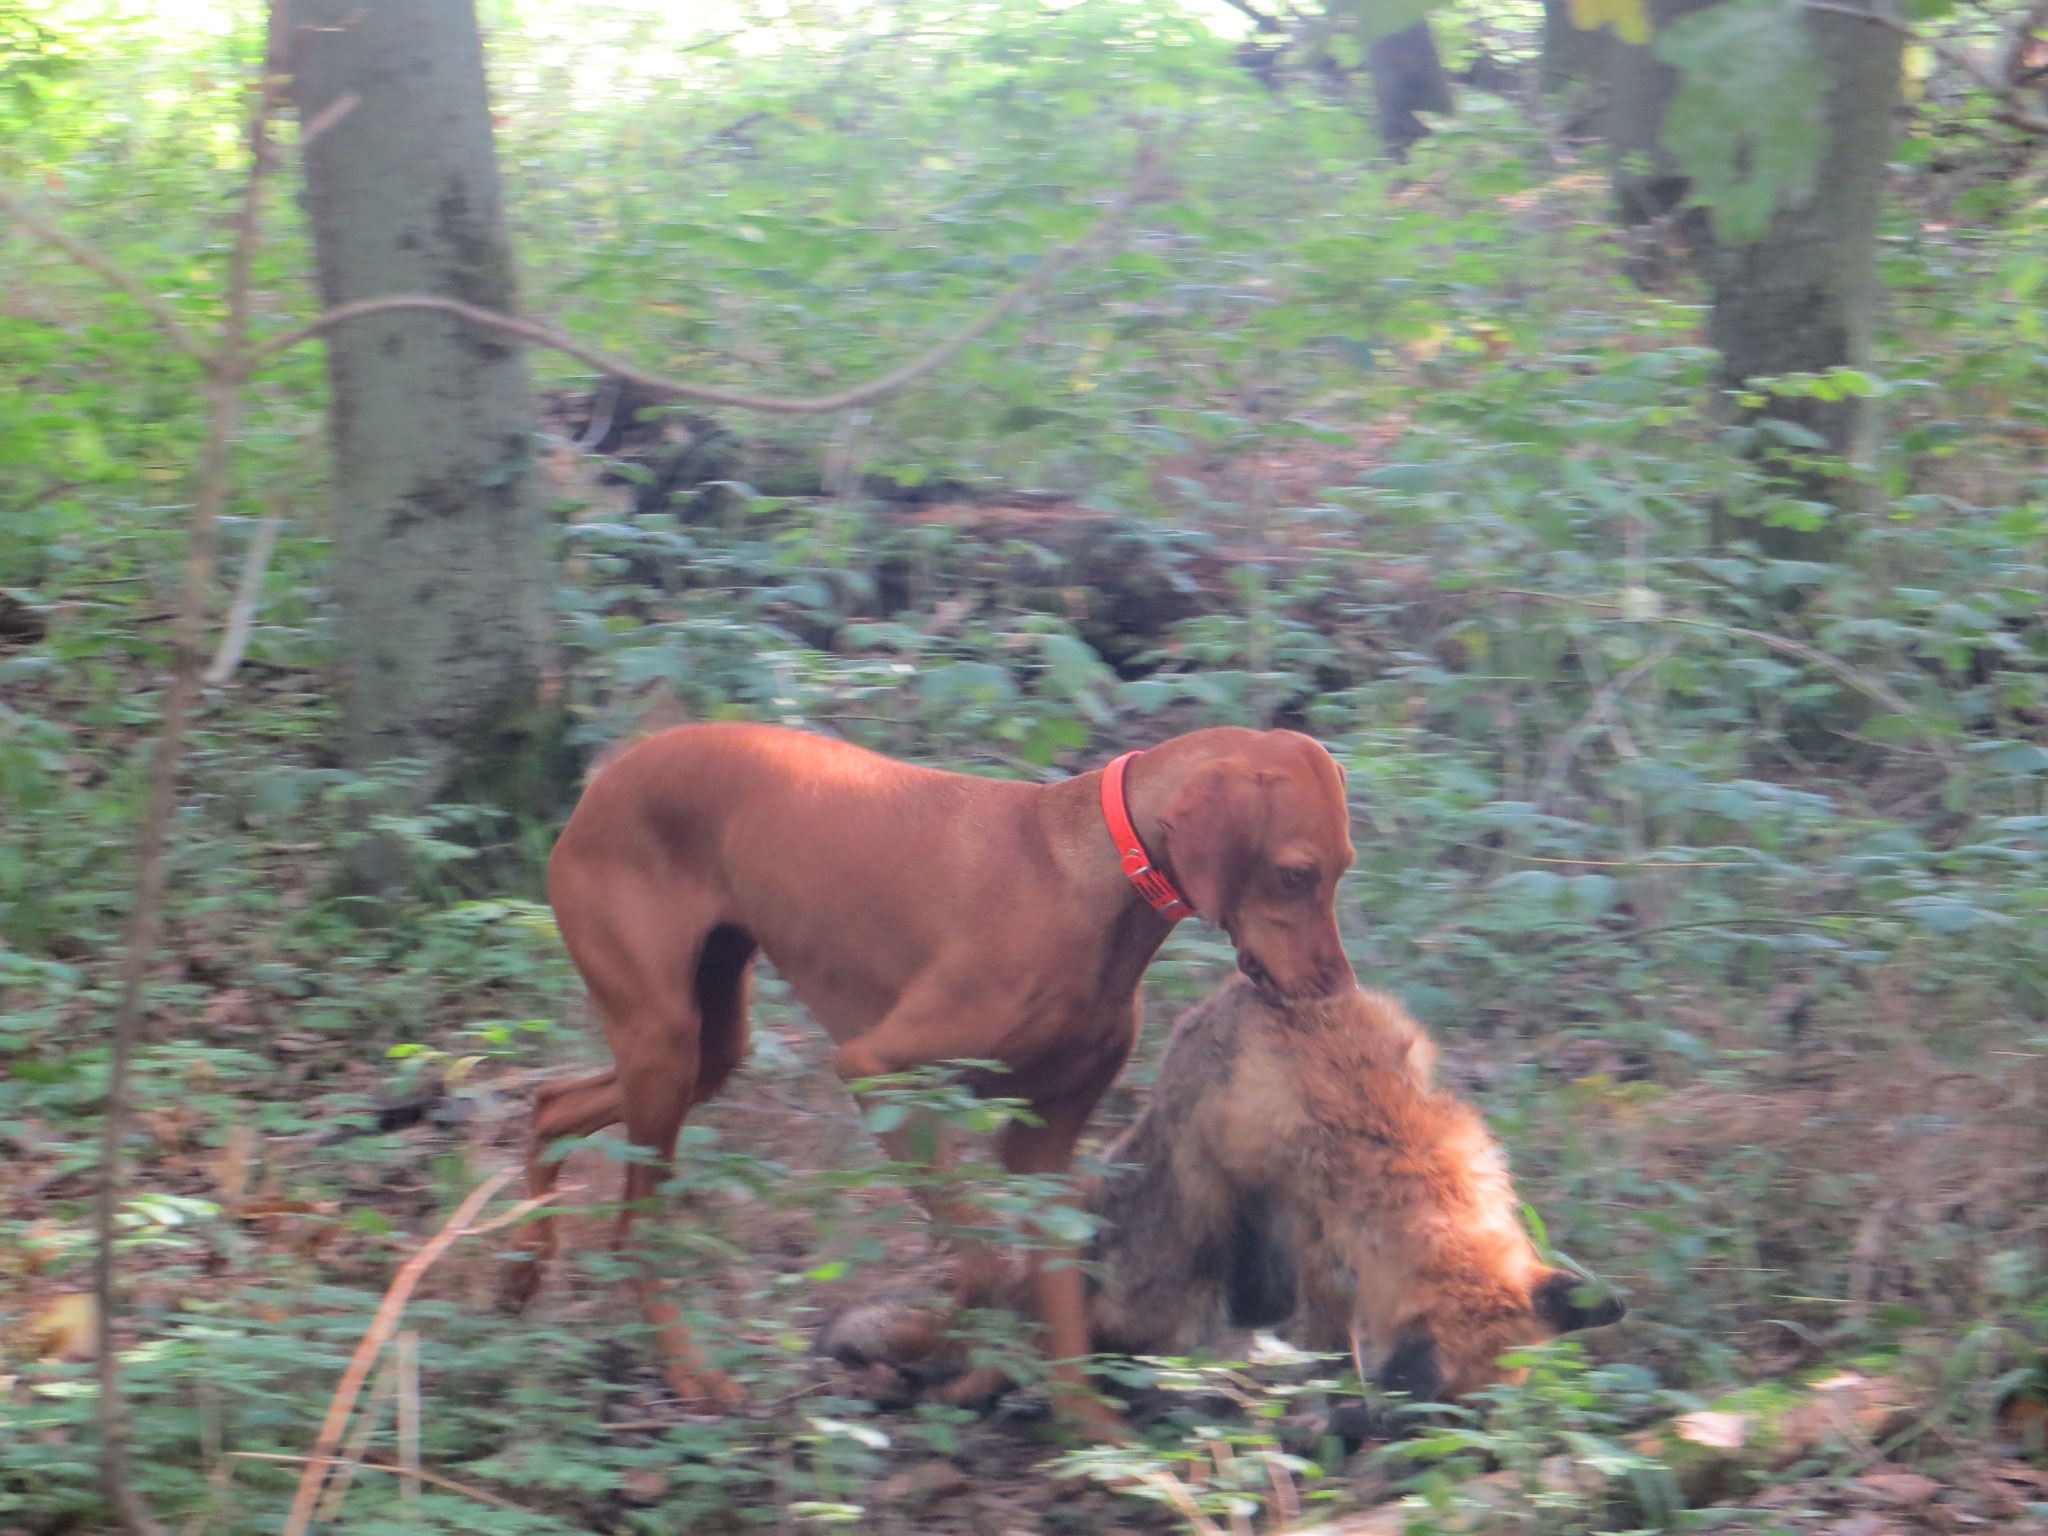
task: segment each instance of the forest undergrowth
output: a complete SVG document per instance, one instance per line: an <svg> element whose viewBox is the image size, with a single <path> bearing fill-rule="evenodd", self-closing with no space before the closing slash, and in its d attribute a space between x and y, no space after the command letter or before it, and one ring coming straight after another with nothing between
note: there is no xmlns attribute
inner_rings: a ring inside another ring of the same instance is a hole
<svg viewBox="0 0 2048 1536"><path fill-rule="evenodd" d="M497 1266L519 1228L455 1247L405 1314L418 1365L333 1514L364 1530L477 1529L1276 1530L1378 1505L1420 1529L1830 1528L1852 1536L2048 1519L2048 524L2041 307L2048 221L2039 172L1924 121L1893 169L1884 346L1872 369L1778 385L1880 395L1884 438L1851 512L1801 503L1762 479L1712 409L1697 294L1631 286L1597 166L1549 108L1472 96L1396 177L1345 103L1262 91L1193 20L1132 0L1068 9L901 7L907 47L827 10L771 50L575 57L544 11L506 7L493 38L501 143L530 304L601 343L707 379L848 378L920 344L1036 248L1085 224L1141 113L1174 128L1176 185L1114 253L943 376L807 431L733 414L649 413L590 378L548 375L542 444L560 520L559 699L578 755L676 719L778 719L977 774L1050 778L1201 724L1289 724L1315 733L1348 767L1358 858L1339 911L1360 978L1404 997L1505 1145L1544 1238L1628 1299L1623 1326L1541 1352L1489 1415L1347 1461L1316 1418L1348 1363L1262 1359L1150 1366L1180 1397L1133 1448L1063 1448L1022 1393L993 1415L869 1405L808 1340L835 1305L939 1282L929 1239L795 1004L764 974L747 1065L689 1127L659 1253L751 1407L732 1420L676 1412L600 1240L621 1153L609 1137L571 1154L570 1258L526 1317L497 1312ZM539 889L554 820L408 798L409 764L366 775L338 766L326 672L318 368L296 356L254 390L232 545L282 517L246 659L205 701L181 802L124 1221L138 1484L190 1531L275 1530L331 1390L396 1267L484 1175L520 1155L527 1090L602 1050ZM10 240L0 324L0 1167L0 1533L96 1528L87 1223L117 936L158 693L197 400L180 364L61 263ZM244 33L170 43L141 24L8 108L7 174L34 173L94 237L204 315ZM1098 1147L1134 1112L1171 1016L1231 970L1220 934L1186 924L1149 972L1145 1040L1093 1136ZM419 874L402 906L353 898L336 877L362 836L397 839ZM288 227L258 272L268 317L305 310L301 237ZM1763 558L1758 525L1846 523L1832 563ZM1816 1383L1855 1378L1876 1408L1789 1428ZM428 1487L391 1476L410 1402ZM984 1345L1030 1375L1029 1341L991 1317ZM967 1125L990 1112L908 1084ZM1000 1222L1040 1195L997 1190Z"/></svg>

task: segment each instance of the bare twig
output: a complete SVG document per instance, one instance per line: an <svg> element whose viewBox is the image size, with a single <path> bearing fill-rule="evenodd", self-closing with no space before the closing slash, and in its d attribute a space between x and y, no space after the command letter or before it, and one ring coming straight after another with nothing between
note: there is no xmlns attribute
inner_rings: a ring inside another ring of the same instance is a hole
<svg viewBox="0 0 2048 1536"><path fill-rule="evenodd" d="M199 684L199 644L213 561L211 532L228 490L228 444L239 419L238 389L212 376L206 384L206 430L180 607L174 630L175 671L164 701L162 726L149 772L144 819L138 843L135 885L125 934L102 1120L100 1163L95 1215L96 1245L93 1277L97 1311L99 1406L105 1491L122 1524L138 1536L157 1536L162 1529L134 1495L128 1464L129 1430L113 1333L116 1310L115 1254L116 1214L124 1179L124 1143L131 1112L129 1076L142 1013L144 987L157 936L165 879L164 852L175 807L176 779L187 721Z"/></svg>
<svg viewBox="0 0 2048 1536"><path fill-rule="evenodd" d="M1925 722L1925 735L1935 755L1950 773L1960 772L1963 766L1945 739L1934 728L1931 720L1883 682L1814 646L1769 632L1696 620L1674 619L1670 621L1753 640L1821 667L1851 687L1884 704L1894 712L1908 719Z"/></svg>
<svg viewBox="0 0 2048 1536"><path fill-rule="evenodd" d="M1130 1475L1136 1480L1161 1492L1199 1536L1224 1536L1224 1530L1202 1512L1183 1483L1171 1473L1142 1469Z"/></svg>
<svg viewBox="0 0 2048 1536"><path fill-rule="evenodd" d="M1748 639L1822 667L1852 688L1871 697L1898 714L1919 723L1934 753L1948 772L1960 772L1963 766L1931 717L1908 702L1887 684L1817 647L1770 632L1678 615L1656 615L1643 622L1660 623ZM1490 589L1497 593L1620 613L1626 611L1624 604L1610 600L1531 589L1502 587Z"/></svg>
<svg viewBox="0 0 2048 1536"><path fill-rule="evenodd" d="M259 234L263 179L271 164L268 126L274 107L284 25L282 5L272 10L265 65L250 116L250 160L229 261L227 311L214 347L203 348L160 303L89 247L30 217L26 226L140 301L171 339L199 360L206 373L204 436L173 639L174 673L163 705L163 722L150 769L112 1033L95 1206L94 1290L103 1488L118 1519L135 1536L160 1536L162 1529L134 1491L129 1464L130 1435L114 1335L116 1308L116 1215L124 1178L124 1142L131 1113L129 1077L142 1014L144 987L159 926L165 879L165 855L187 722L200 687L201 650L218 523L230 484L229 447L240 419L241 358L246 344L251 270ZM25 212L10 195L7 202L18 219Z"/></svg>
<svg viewBox="0 0 2048 1536"><path fill-rule="evenodd" d="M766 110L749 113L711 133L679 159L678 168L686 168L725 145L739 142L748 129L759 123L770 119L774 115Z"/></svg>
<svg viewBox="0 0 2048 1536"><path fill-rule="evenodd" d="M309 323L261 342L247 359L255 364L350 321L383 314L423 311L451 314L484 328L551 348L652 393L774 414L826 414L869 403L897 390L951 361L982 335L1048 288L1051 282L1119 228L1131 208L1155 194L1163 178L1158 157L1150 142L1142 146L1133 180L1082 237L1043 256L1029 277L989 304L959 331L914 359L866 383L821 396L771 396L693 383L651 372L585 345L550 322L518 317L437 295L393 295L334 306Z"/></svg>
<svg viewBox="0 0 2048 1536"><path fill-rule="evenodd" d="M1298 1523L1300 1516L1300 1507L1291 1472L1272 1451L1262 1453L1274 1494L1275 1516L1279 1529L1284 1530Z"/></svg>
<svg viewBox="0 0 2048 1536"><path fill-rule="evenodd" d="M395 1329L410 1296L427 1269L456 1241L470 1232L470 1223L494 1194L512 1177L515 1170L506 1166L492 1175L461 1203L440 1230L400 1267L337 1385L283 1529L282 1536L304 1536L327 1471L339 1461L335 1454L351 1410L372 1364Z"/></svg>
<svg viewBox="0 0 2048 1536"><path fill-rule="evenodd" d="M142 307L159 329L182 351L206 368L213 366L213 352L203 340L187 328L164 303L89 242L67 232L33 212L16 192L0 183L0 207L29 234L65 253Z"/></svg>
<svg viewBox="0 0 2048 1536"><path fill-rule="evenodd" d="M615 411L623 392L623 382L615 376L608 375L601 382L593 405L591 418L585 430L571 445L579 452L594 452L611 431Z"/></svg>
<svg viewBox="0 0 2048 1536"><path fill-rule="evenodd" d="M322 135L337 125L360 104L361 96L350 90L337 96L311 120L302 125L297 140L297 148L302 152Z"/></svg>
<svg viewBox="0 0 2048 1536"><path fill-rule="evenodd" d="M1990 113L1994 119L2032 134L2048 137L2048 118L2027 109L2020 101L2021 84L2015 68L2021 58L2025 41L2039 24L2040 10L2035 8L2016 30L2013 45L2007 50L2006 79L1998 79L1970 52L1925 35L1910 24L1882 12L1826 0L1804 0L1803 9L1810 13L1827 14L1872 23L1900 33L1913 42L1926 47L1946 63L1965 72L1977 87L1996 99L2001 104Z"/></svg>
<svg viewBox="0 0 2048 1536"><path fill-rule="evenodd" d="M1553 795L1562 789L1573 760L1586 739L1605 723L1612 724L1614 704L1637 680L1669 655L1670 646L1663 646L1654 650L1598 689L1579 721L1556 742L1547 758L1543 779L1530 801L1541 811Z"/></svg>
<svg viewBox="0 0 2048 1536"><path fill-rule="evenodd" d="M372 1383L362 1410L356 1414L336 1470L316 1513L316 1519L324 1523L337 1518L357 1467L382 1420L384 1408L397 1391L397 1367L388 1357Z"/></svg>
<svg viewBox="0 0 2048 1536"><path fill-rule="evenodd" d="M573 1197L582 1193L585 1186L578 1184L567 1184L545 1194L521 1200L490 1221L467 1229L462 1235L477 1236L488 1234L520 1220L543 1205Z"/></svg>
<svg viewBox="0 0 2048 1536"><path fill-rule="evenodd" d="M1220 1439L1209 1439L1205 1443L1219 1480L1230 1480L1235 1471L1235 1457L1227 1441ZM1253 1536L1249 1514L1234 1501L1228 1507L1231 1536Z"/></svg>
<svg viewBox="0 0 2048 1536"><path fill-rule="evenodd" d="M54 479L48 485L7 509L3 516L18 516L81 487L85 482L60 479Z"/></svg>
<svg viewBox="0 0 2048 1536"><path fill-rule="evenodd" d="M261 520L252 536L235 597L214 659L202 678L209 686L218 686L228 681L241 659L247 644L268 564L282 526L282 518L273 510Z"/></svg>
<svg viewBox="0 0 2048 1536"><path fill-rule="evenodd" d="M420 1392L418 1366L418 1334L411 1329L399 1334L396 1344L397 1381L397 1405L396 1412L399 1461L402 1473L401 1495L409 1504L416 1504L420 1496Z"/></svg>

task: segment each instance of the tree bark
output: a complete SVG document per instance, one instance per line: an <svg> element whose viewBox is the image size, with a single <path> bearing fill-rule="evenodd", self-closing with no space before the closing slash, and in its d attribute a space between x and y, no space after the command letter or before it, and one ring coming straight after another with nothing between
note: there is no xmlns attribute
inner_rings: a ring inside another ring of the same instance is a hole
<svg viewBox="0 0 2048 1536"><path fill-rule="evenodd" d="M1664 115L1679 85L1679 71L1657 59L1651 45L1628 43L1609 35L1604 57L1608 95L1605 119L1609 147L1611 184L1621 222L1635 229L1675 214L1690 193L1688 180L1660 139ZM1653 36L1716 0L1647 0Z"/></svg>
<svg viewBox="0 0 2048 1536"><path fill-rule="evenodd" d="M1900 97L1903 34L1893 26L1832 12L1807 13L1826 72L1826 139L1813 193L1802 205L1778 207L1762 240L1746 247L1719 244L1701 210L1684 207L1690 183L1658 136L1679 76L1644 47L1616 42L1609 51L1609 131L1612 183L1619 217L1639 231L1636 276L1654 282L1665 248L1681 246L1712 289L1708 339L1721 356L1715 379L1726 419L1742 425L1768 418L1795 424L1819 435L1827 455L1853 462L1866 458L1872 423L1872 401L1773 397L1762 409L1741 408L1733 396L1750 378L1868 366L1878 309L1877 237L1884 171ZM1819 529L1805 530L1729 519L1723 531L1754 537L1766 554L1785 559L1829 559L1839 552L1853 507L1852 484L1804 464L1766 432L1757 437L1756 457L1792 495L1833 504L1837 512ZM1650 0L1656 31L1704 7L1703 0Z"/></svg>
<svg viewBox="0 0 2048 1536"><path fill-rule="evenodd" d="M1398 159L1405 159L1409 148L1431 130L1415 115L1419 112L1449 113L1455 110L1454 99L1427 20L1372 42L1367 49L1366 64L1373 84L1376 125L1384 145Z"/></svg>
<svg viewBox="0 0 2048 1536"><path fill-rule="evenodd" d="M346 757L359 768L400 758L425 761L428 793L459 781L464 792L491 800L496 764L513 799L534 793L530 756L551 732L538 701L551 643L549 535L534 452L537 417L522 346L452 316L416 312L355 319L327 336L337 516L333 576ZM512 313L519 308L492 139L482 48L472 0L292 0L293 89L302 124L322 126L304 151L305 188L324 307L391 294L428 293Z"/></svg>
<svg viewBox="0 0 2048 1536"><path fill-rule="evenodd" d="M1581 29L1570 19L1568 0L1544 0L1539 86L1544 93L1558 92L1577 80L1601 81L1606 78L1609 52L1618 42L1607 28Z"/></svg>
<svg viewBox="0 0 2048 1536"><path fill-rule="evenodd" d="M1834 401L1778 395L1756 410L1738 406L1731 395L1753 377L1869 367L1880 298L1877 251L1884 174L1900 100L1903 36L1895 27L1832 13L1807 15L1828 73L1827 140L1813 196L1801 206L1778 209L1763 240L1751 246L1712 246L1706 268L1714 291L1708 339L1721 355L1717 379L1732 420L1776 419L1807 428L1825 442L1827 455L1853 463L1868 460L1874 434L1875 400L1853 394ZM1841 551L1855 507L1857 484L1799 464L1760 435L1758 457L1794 495L1834 504L1834 516L1814 530L1760 524L1747 528L1767 554L1786 559L1832 559Z"/></svg>

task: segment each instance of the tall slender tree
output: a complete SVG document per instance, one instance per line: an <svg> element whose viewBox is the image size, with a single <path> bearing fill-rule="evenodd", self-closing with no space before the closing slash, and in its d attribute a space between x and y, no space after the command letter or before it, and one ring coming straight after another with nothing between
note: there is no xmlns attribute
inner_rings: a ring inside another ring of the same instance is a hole
<svg viewBox="0 0 2048 1536"><path fill-rule="evenodd" d="M1397 159L1405 159L1410 147L1431 131L1417 113L1449 114L1456 109L1451 89L1427 19L1372 41L1366 48L1366 66L1373 86L1376 126L1383 143Z"/></svg>
<svg viewBox="0 0 2048 1536"><path fill-rule="evenodd" d="M355 319L326 336L334 459L336 643L349 759L360 767L399 758L426 762L432 789L461 776L470 790L516 798L517 785L487 770L524 759L549 734L540 696L550 645L548 532L534 452L537 417L522 347L450 315L410 312ZM328 307L389 294L431 294L516 313L515 277L495 159L481 39L472 0L281 0L291 6L292 89L305 132L304 174L322 301Z"/></svg>
<svg viewBox="0 0 2048 1536"><path fill-rule="evenodd" d="M1756 454L1786 487L1809 501L1834 503L1836 517L1818 528L1765 524L1753 530L1764 550L1790 558L1832 557L1838 550L1857 500L1852 485L1821 470L1801 467L1816 447L1830 459L1867 461L1873 444L1876 400L1859 392L1770 394L1760 406L1740 405L1736 391L1757 377L1869 368L1881 301L1877 245L1885 165L1895 138L1902 69L1902 34L1891 26L1833 11L1814 11L1806 17L1826 85L1821 151L1808 194L1776 206L1759 240L1716 239L1706 259L1714 296L1708 336L1719 355L1719 380L1727 414L1757 426Z"/></svg>

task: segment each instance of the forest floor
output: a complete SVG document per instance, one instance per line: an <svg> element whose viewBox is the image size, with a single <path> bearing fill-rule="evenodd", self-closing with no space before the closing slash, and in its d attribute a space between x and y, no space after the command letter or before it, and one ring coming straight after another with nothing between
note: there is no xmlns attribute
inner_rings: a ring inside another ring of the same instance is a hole
<svg viewBox="0 0 2048 1536"><path fill-rule="evenodd" d="M1571 1229L1573 1251L1631 1297L1631 1319L1592 1341L1547 1398L1522 1402L1488 1455L1454 1465L1532 1466L1540 1476L1511 1511L1465 1508L1440 1480L1404 1519L1585 1528L1618 1514L1550 1438L1559 1417L1609 1453L1672 1470L1703 1454L1666 1422L1674 1410L1714 1411L1712 1386L1797 1385L1850 1372L1881 1384L1882 1408L1725 1453L1714 1477L1677 1481L1727 1523L1849 1536L2048 1528L2048 1463L2025 1443L2045 1416L2022 1361L1993 1394L1953 1368L1964 1295L1986 1283L1953 1240L1958 1221L2004 1253L2039 1240L2044 1088L2038 1041L1937 1058L1921 1026L1930 1005L1906 970L1878 963L1848 992L1795 983L1737 997L1679 985L1657 1007L1717 1065L1645 1055L1639 1046L1522 1006L1440 1028L1447 1082L1504 1118L1525 1199ZM758 1002L754 1054L724 1095L694 1118L664 1252L690 1276L689 1304L750 1384L751 1406L737 1423L691 1419L669 1399L601 1253L620 1163L592 1147L568 1159L564 1259L527 1319L503 1323L494 1311L501 1257L519 1233L460 1245L430 1273L414 1312L467 1318L465 1342L428 1350L422 1393L431 1446L438 1396L469 1400L437 1463L544 1518L610 1530L653 1518L858 1519L863 1529L971 1533L1181 1528L1180 1513L1047 1462L1061 1450L1025 1396L989 1416L860 1409L839 1366L806 1351L815 1322L860 1296L937 1294L944 1266L826 1064L823 1042L770 977ZM339 1341L270 1381L222 1388L298 1402L264 1443L304 1445L323 1372L400 1257L436 1226L454 1191L522 1155L531 1086L599 1059L585 1011L533 907L459 902L472 977L459 999L422 999L419 959L359 960L321 984L387 990L414 1011L395 1061L296 1017L276 974L279 949L232 907L181 914L133 1208L164 1257L135 1252L134 1304L148 1334L184 1316L244 1317L286 1332L321 1313ZM876 508L876 527L944 523L964 569L1008 569L1021 542L1055 549L1069 574L1068 617L1156 631L1238 600L1229 573L1254 556L1274 568L1336 548L1338 536L1308 520L1225 527L1164 586L1140 563L1085 564L1103 515L1050 497ZM0 1387L22 1405L74 1378L81 1339L78 1212L88 1193L92 1152L57 1108L10 1123L0 1211L8 1225ZM1220 499L1298 503L1375 465L1391 426L1334 453L1327 445L1236 464L1167 466ZM1154 971L1145 1047L1099 1119L1098 1145L1133 1115L1168 1018L1229 969L1213 937L1177 936ZM1398 1457L1371 1448L1287 1484L1337 1530L1393 1530L1370 1511L1416 1486ZM245 876L286 913L319 901L309 844L277 835L244 848ZM1215 1469L1212 1395L1153 1447L1151 1467L1202 1497ZM630 492L577 469L559 486L595 519L631 517ZM202 1401L194 1430L166 1434L163 1448L214 1476L223 1442ZM1408 564L1352 559L1348 575L1442 607L1459 599L1414 587ZM1576 1397L1608 1362L1639 1368L1612 1405L1591 1416ZM1267 1384L1239 1397L1284 1412L1287 1374L1245 1369L1227 1379ZM1092 755L1166 733L1172 709L1125 734L1093 734ZM19 1513L0 1535L56 1536L75 1515ZM1736 1405L1717 1433L1769 1438L1771 1414ZM659 689L633 706L645 729L688 713ZM1311 602L1291 615L1342 643L1337 607ZM1252 1497L1236 1516L1275 1530L1289 1500ZM240 1462L234 1487L280 1486L274 1467ZM1834 1273L1841 1291L1800 1295L1790 1275ZM528 1044L506 1025L551 1002ZM1606 1202L1612 1253L1580 1207ZM1314 1435L1283 1425L1281 1443L1313 1454ZM391 1466L397 1446L380 1433L366 1459ZM38 1431L54 1452L78 1432L54 1423ZM1256 1435L1261 1419L1238 1412L1232 1435ZM1215 1503L1209 1529L1245 1529ZM1561 987L1602 986L1565 968ZM1652 1383L1697 1381L1690 1397Z"/></svg>

